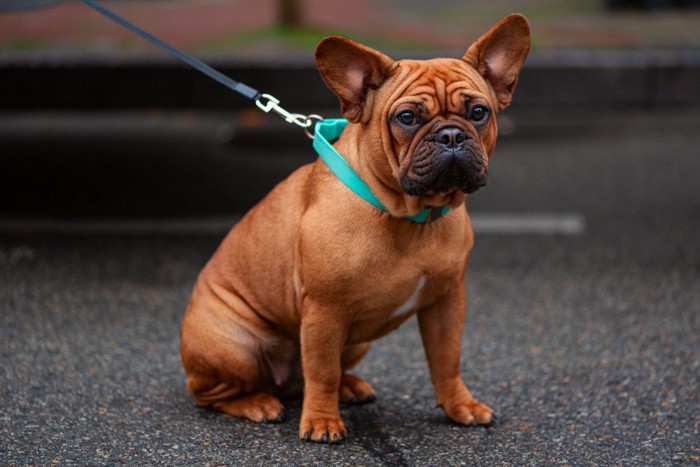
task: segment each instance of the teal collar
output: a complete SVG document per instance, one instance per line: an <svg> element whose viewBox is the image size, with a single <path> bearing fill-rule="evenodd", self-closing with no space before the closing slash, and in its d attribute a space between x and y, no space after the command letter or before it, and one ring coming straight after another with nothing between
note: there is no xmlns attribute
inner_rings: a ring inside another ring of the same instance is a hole
<svg viewBox="0 0 700 467"><path fill-rule="evenodd" d="M369 187L351 167L347 161L333 147L331 143L337 140L348 123L347 119L327 119L316 123L313 143L313 147L321 158L338 178L349 188L363 199L380 209L389 212L371 191ZM449 207L424 208L416 216L408 216L404 218L419 223L427 223L449 213Z"/></svg>

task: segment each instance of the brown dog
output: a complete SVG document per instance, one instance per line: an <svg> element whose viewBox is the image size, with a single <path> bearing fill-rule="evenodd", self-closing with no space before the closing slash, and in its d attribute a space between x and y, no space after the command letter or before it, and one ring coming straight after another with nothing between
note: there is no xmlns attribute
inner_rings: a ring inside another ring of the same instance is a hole
<svg viewBox="0 0 700 467"><path fill-rule="evenodd" d="M323 39L316 52L317 65L326 83L337 95L348 124L334 146L384 207L384 211L356 194L320 159L297 170L254 207L230 232L198 278L181 328L181 355L196 403L255 421L281 421L285 410L279 398L304 392L299 436L310 441L339 442L346 434L338 404L374 400L374 390L362 379L345 373L366 355L371 341L390 332L416 313L438 403L452 420L467 425L492 423L493 410L474 399L460 377L460 342L466 306L464 276L474 235L464 205L466 196L486 183L488 160L494 148L497 134L495 114L510 103L518 74L529 50L529 25L522 15L511 15L501 20L467 50L461 60L395 61L374 50L342 37ZM424 223L405 218L430 211Z"/></svg>

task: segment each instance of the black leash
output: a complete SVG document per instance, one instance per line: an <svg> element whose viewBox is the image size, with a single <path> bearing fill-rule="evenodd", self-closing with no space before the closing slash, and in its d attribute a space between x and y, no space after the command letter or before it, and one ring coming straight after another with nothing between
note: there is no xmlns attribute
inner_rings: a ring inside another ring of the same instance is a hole
<svg viewBox="0 0 700 467"><path fill-rule="evenodd" d="M159 47L187 64L217 81L223 85L251 100L256 101L262 95L259 91L243 83L234 80L226 76L220 72L197 59L179 50L132 23L92 0L79 0L84 4L95 10L108 18L142 37L146 40Z"/></svg>
<svg viewBox="0 0 700 467"><path fill-rule="evenodd" d="M156 46L162 49L223 85L251 100L262 110L266 112L274 111L284 117L287 122L296 124L304 128L307 135L313 139L313 135L308 131L315 121L321 121L322 117L315 115L307 115L291 113L278 105L280 101L271 95L263 93L243 83L232 79L194 57L179 50L94 1L95 0L80 0L80 2L129 30L135 33Z"/></svg>

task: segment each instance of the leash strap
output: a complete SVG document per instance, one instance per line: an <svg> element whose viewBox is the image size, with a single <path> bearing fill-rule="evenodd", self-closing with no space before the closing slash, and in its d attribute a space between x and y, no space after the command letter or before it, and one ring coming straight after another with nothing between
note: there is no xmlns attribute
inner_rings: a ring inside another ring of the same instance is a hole
<svg viewBox="0 0 700 467"><path fill-rule="evenodd" d="M366 201L384 211L388 210L372 192L369 187L353 169L340 153L332 146L332 142L337 140L348 123L347 119L327 119L318 122L315 127L315 137L313 141L313 147L321 158L335 175L351 190ZM430 222L448 213L450 208L446 206L440 207L430 207L422 209L417 215L404 217L407 219L419 223L425 223Z"/></svg>
<svg viewBox="0 0 700 467"><path fill-rule="evenodd" d="M307 135L314 140L313 147L335 175L349 188L359 196L380 209L388 211L371 191L369 187L334 148L331 143L339 137L348 122L344 119L333 119L325 120L317 115L303 115L289 112L279 105L279 100L272 95L260 93L258 90L232 79L197 59L179 50L103 6L92 0L80 0L80 2L136 34L232 90L255 102L258 107L265 112L274 111L283 117L287 122L295 124L304 128ZM450 212L447 206L425 208L415 216L405 218L419 223L430 222ZM309 131L315 120L317 122L312 135Z"/></svg>
<svg viewBox="0 0 700 467"><path fill-rule="evenodd" d="M181 51L134 24L93 0L80 0L80 2L89 7L125 28L135 33L144 39L174 56L180 60L232 90L255 102L258 108L267 113L273 111L282 116L287 122L295 124L305 129L307 136L314 138L309 130L315 121L319 121L323 118L315 114L307 115L291 113L279 105L280 101L272 95L264 94L245 84L232 79L194 57Z"/></svg>
<svg viewBox="0 0 700 467"><path fill-rule="evenodd" d="M151 43L162 49L189 65L227 87L251 100L256 101L261 97L261 93L257 90L243 83L235 81L197 59L179 50L101 5L92 0L80 0L82 3L127 29L135 33Z"/></svg>

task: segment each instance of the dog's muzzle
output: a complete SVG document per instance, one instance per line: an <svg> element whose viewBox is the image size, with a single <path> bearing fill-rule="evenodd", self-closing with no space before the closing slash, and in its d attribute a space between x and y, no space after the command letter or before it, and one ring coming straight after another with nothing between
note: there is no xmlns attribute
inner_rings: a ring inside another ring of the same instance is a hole
<svg viewBox="0 0 700 467"><path fill-rule="evenodd" d="M472 193L487 183L487 169L479 142L461 127L451 125L441 127L434 132L426 136L422 142L417 146L408 168L400 178L401 187L408 195L421 196L431 192L438 193L446 192L456 188L466 193Z"/></svg>

